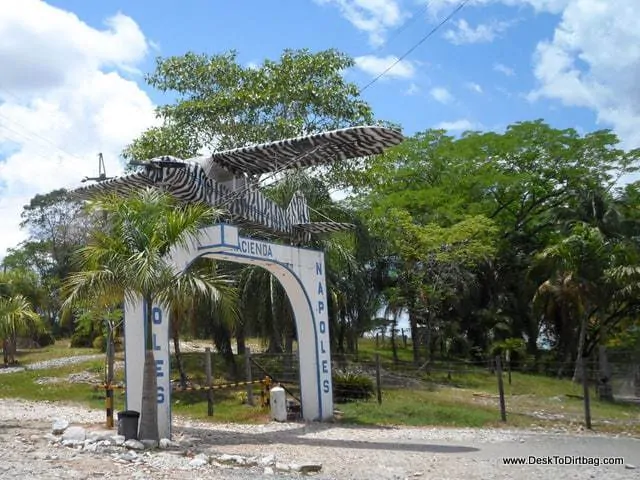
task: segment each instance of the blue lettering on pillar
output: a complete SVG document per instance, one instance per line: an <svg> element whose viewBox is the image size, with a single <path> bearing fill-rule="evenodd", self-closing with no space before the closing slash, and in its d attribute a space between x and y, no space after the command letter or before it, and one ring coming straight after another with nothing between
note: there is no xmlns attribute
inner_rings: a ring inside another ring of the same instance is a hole
<svg viewBox="0 0 640 480"><path fill-rule="evenodd" d="M321 275L323 274L322 269L322 264L320 262L316 262L316 275Z"/></svg>
<svg viewBox="0 0 640 480"><path fill-rule="evenodd" d="M164 361L160 359L161 360L156 360L156 376L159 377L164 377L163 367Z"/></svg>
<svg viewBox="0 0 640 480"><path fill-rule="evenodd" d="M319 322L319 325L320 333L325 333L326 331L326 322L323 320Z"/></svg>
<svg viewBox="0 0 640 480"><path fill-rule="evenodd" d="M164 387L160 386L158 386L157 401L158 404L163 404L165 400Z"/></svg>
<svg viewBox="0 0 640 480"><path fill-rule="evenodd" d="M325 306L323 301L318 301L318 312L321 313L325 310L324 309Z"/></svg>
<svg viewBox="0 0 640 480"><path fill-rule="evenodd" d="M322 369L323 373L329 373L328 368L328 362L327 360L323 360L322 363Z"/></svg>
<svg viewBox="0 0 640 480"><path fill-rule="evenodd" d="M152 318L153 324L158 325L162 324L162 313L160 309L161 308L155 307L152 310Z"/></svg>
<svg viewBox="0 0 640 480"><path fill-rule="evenodd" d="M321 340L320 343L321 353L327 353L324 346L324 340Z"/></svg>
<svg viewBox="0 0 640 480"><path fill-rule="evenodd" d="M318 295L324 295L323 287L322 282L318 282Z"/></svg>
<svg viewBox="0 0 640 480"><path fill-rule="evenodd" d="M156 351L160 351L161 349L160 345L157 342L157 335L158 334L154 333L152 335L152 340L153 350Z"/></svg>
<svg viewBox="0 0 640 480"><path fill-rule="evenodd" d="M329 393L330 391L330 385L328 380L326 378L323 382L323 392L325 393Z"/></svg>

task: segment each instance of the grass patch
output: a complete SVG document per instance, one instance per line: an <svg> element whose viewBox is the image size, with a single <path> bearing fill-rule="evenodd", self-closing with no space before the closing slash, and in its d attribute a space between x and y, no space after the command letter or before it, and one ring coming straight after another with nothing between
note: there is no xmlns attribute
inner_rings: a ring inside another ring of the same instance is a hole
<svg viewBox="0 0 640 480"><path fill-rule="evenodd" d="M18 351L15 356L20 365L26 365L32 363L72 356L84 355L101 354L100 350L91 348L70 348L70 340L57 340L55 344L36 349L23 349Z"/></svg>
<svg viewBox="0 0 640 480"><path fill-rule="evenodd" d="M254 389L254 399L256 406L252 407L243 403L247 390L215 390L214 395L214 413L212 417L207 416L207 401L205 392L172 392L172 411L176 414L214 423L219 422L231 422L255 424L264 423L269 420L269 410L259 407L259 391Z"/></svg>
<svg viewBox="0 0 640 480"><path fill-rule="evenodd" d="M102 373L103 366L100 361L90 361L79 364L67 366L55 369L30 370L9 374L5 374L0 377L0 397L40 401L44 400L53 401L73 402L97 408L104 408L104 391L94 389L91 385L84 383L71 383L64 380L69 374L88 371L98 375ZM63 381L39 384L36 380L47 377L59 378Z"/></svg>
<svg viewBox="0 0 640 480"><path fill-rule="evenodd" d="M335 405L341 412L340 422L363 425L391 425L469 427L530 427L534 425L546 427L571 426L580 427L584 419L582 400L574 397L582 395L582 385L546 376L513 372L511 386L504 377L508 422L500 422L496 376L486 368L468 364L439 362L428 374L407 363L394 364L389 348L375 349L375 340L361 343L360 363L353 363L351 357L347 363L372 374L373 354L380 352L382 360L383 402L380 406L375 399ZM6 397L79 403L92 408L104 409L104 391L90 385L65 382L40 384L35 381L42 377L57 377L63 379L70 374L86 371L93 372L100 381L104 372L104 358L54 369L20 372L0 375L0 397ZM216 422L263 423L269 420L269 410L245 405L246 387L214 391L214 416L207 417L206 391L173 392L171 397L174 414L204 421ZM623 432L640 435L640 406L618 403L599 402L592 388L592 413L594 430L604 432ZM66 341L42 349L20 352L19 359L22 364L62 357L100 353L93 349L70 349ZM212 356L214 383L244 381L244 357L235 356L235 370L217 354ZM270 373L280 379L296 376L297 358L265 355L258 360ZM204 352L185 352L182 357L189 380L201 385L205 383ZM125 407L123 391L116 391L114 408L117 412ZM411 349L400 347L398 351L401 360L411 360ZM171 357L171 378L178 378L175 359ZM257 405L260 401L260 385L254 385L254 398ZM124 371L120 368L116 373L116 381L123 381ZM254 368L253 379L262 378L263 374ZM541 414L543 418L535 418L534 413Z"/></svg>
<svg viewBox="0 0 640 480"><path fill-rule="evenodd" d="M417 426L436 425L456 427L482 427L496 421L496 412L488 408L476 408L470 409L462 403L450 400L437 399L431 392L423 391L398 390L385 393L381 406L375 401L358 402L338 405L339 410L343 413L342 422L367 425L406 425Z"/></svg>

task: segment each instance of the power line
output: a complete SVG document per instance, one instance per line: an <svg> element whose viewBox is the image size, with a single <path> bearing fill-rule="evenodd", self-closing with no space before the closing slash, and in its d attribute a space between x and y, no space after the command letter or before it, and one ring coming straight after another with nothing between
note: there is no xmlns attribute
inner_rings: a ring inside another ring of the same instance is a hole
<svg viewBox="0 0 640 480"><path fill-rule="evenodd" d="M386 74L394 67L403 60L434 34L465 6L470 0L463 0L458 6L428 33L424 36L408 50L387 68L363 87L360 89L359 94L363 92Z"/></svg>
<svg viewBox="0 0 640 480"><path fill-rule="evenodd" d="M411 15L410 19L406 21L397 28L387 40L370 53L375 53L381 50L382 48L387 46L422 15L428 8L432 2L428 1L418 10L417 10Z"/></svg>
<svg viewBox="0 0 640 480"><path fill-rule="evenodd" d="M81 160L86 160L61 148L58 144L28 128L14 119L11 119L0 113L0 119L3 119L11 124L18 127L24 131L22 134L23 138L33 141L37 143L42 141L48 144L66 156L75 158ZM18 105L22 104L20 97L6 88L0 88L0 93L4 93L12 97L16 100ZM10 128L6 127L8 130L12 130ZM81 145L86 146L84 142ZM13 130L16 134L15 130Z"/></svg>

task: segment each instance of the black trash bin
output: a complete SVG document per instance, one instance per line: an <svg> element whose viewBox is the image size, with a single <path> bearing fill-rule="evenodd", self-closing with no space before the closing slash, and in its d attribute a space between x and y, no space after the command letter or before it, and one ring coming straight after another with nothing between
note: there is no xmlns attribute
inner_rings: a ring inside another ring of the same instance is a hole
<svg viewBox="0 0 640 480"><path fill-rule="evenodd" d="M117 434L125 437L125 440L132 439L137 439L138 429L139 412L128 410L130 411L124 411L118 412L118 423Z"/></svg>

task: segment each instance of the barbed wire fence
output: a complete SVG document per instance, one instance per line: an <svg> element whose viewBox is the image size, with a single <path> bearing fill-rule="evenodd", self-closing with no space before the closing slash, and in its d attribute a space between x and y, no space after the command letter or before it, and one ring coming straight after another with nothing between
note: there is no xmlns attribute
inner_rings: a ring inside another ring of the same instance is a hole
<svg viewBox="0 0 640 480"><path fill-rule="evenodd" d="M528 357L514 358L509 363L504 357L484 356L470 360L436 358L415 364L406 360L411 344L406 347L400 342L401 356L395 360L387 348L356 354L332 354L333 395L335 408L339 411L348 403L366 403L373 407L378 403L383 412L399 399L405 402L441 403L454 408L476 408L495 413L495 420L508 422L515 416L533 421L556 422L584 425L590 429L592 422L599 425L632 423L640 426L640 355L636 352L609 351L605 364L614 403L629 405L628 410L610 409L607 402L600 400L603 372L602 360L596 351L584 364L584 368L576 371L576 361L560 362L544 356L533 362ZM268 388L279 384L285 388L290 411L300 415L300 377L298 353L268 353L257 350L244 355L244 368L238 368L238 376L225 378L221 368L216 367L215 383L234 382L248 382L237 386L248 404L268 407ZM190 385L210 385L202 361L202 372L190 378ZM213 352L214 364L221 367L223 361L220 355ZM226 388L220 384L215 388Z"/></svg>
<svg viewBox="0 0 640 480"><path fill-rule="evenodd" d="M390 359L386 351L383 358L379 355L333 355L332 365L334 401L338 410L341 404L352 402L367 402L384 404L386 399L396 394L404 394L408 391L428 394L414 401L444 401L459 402L461 408L468 406L496 410L496 420L507 421L513 415L542 421L576 423L592 428L592 422L606 424L625 423L625 419L610 417L599 398L602 379L600 362L596 355L586 360L583 368L575 372L575 361L560 362L547 359L539 361L536 368L525 362L505 362L504 358L488 357L472 360L450 359L437 359L417 365L412 362ZM608 366L614 402L636 405L638 410L630 410L629 421L640 424L640 364L634 352L614 352L609 354ZM255 354L255 359L264 369L272 374L276 380L285 383L298 394L299 371L297 354L263 354ZM437 392L449 392L440 399Z"/></svg>

